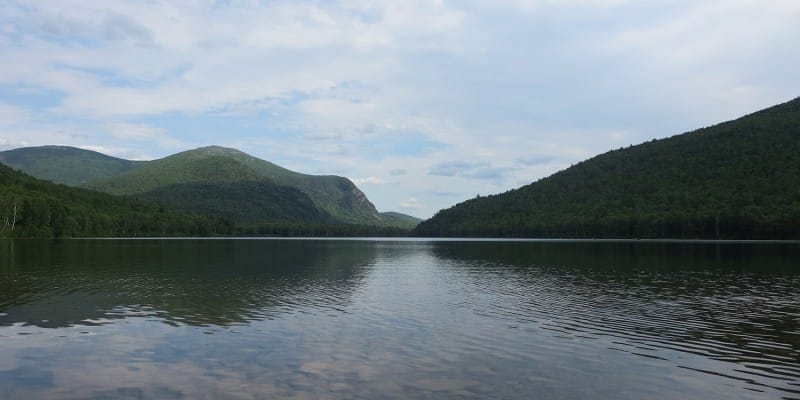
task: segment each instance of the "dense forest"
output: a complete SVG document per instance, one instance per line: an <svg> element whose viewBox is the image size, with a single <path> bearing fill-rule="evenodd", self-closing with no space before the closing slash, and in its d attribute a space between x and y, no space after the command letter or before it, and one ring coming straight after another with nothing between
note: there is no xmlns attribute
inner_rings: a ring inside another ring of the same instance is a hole
<svg viewBox="0 0 800 400"><path fill-rule="evenodd" d="M198 236L229 235L236 232L234 225L230 222L220 218L192 213L173 211L160 205L67 186L39 180L16 171L0 164L0 237L130 237L153 236Z"/></svg>
<svg viewBox="0 0 800 400"><path fill-rule="evenodd" d="M287 221L265 222L256 224L236 223L221 217L177 210L155 203L66 186L36 179L0 164L0 238L98 237L229 236L299 236L325 237L336 236L408 236L409 230L395 227L369 226L331 222L307 222Z"/></svg>
<svg viewBox="0 0 800 400"><path fill-rule="evenodd" d="M472 199L440 212L416 228L416 234L425 236L629 238L800 239L800 98L729 122L664 139L652 141L602 154L526 186L502 194Z"/></svg>
<svg viewBox="0 0 800 400"><path fill-rule="evenodd" d="M287 222L310 223L336 223L331 216L315 207L310 198L304 193L294 188L277 185L267 179L248 181L209 183L192 183L168 185L134 196L139 199L143 199L179 209L218 216L232 221L241 226L251 226L264 223Z"/></svg>

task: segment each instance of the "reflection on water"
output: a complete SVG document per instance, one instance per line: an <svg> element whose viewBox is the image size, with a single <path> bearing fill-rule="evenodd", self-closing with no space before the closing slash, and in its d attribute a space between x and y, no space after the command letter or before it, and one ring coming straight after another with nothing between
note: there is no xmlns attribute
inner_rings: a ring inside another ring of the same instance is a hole
<svg viewBox="0 0 800 400"><path fill-rule="evenodd" d="M64 241L0 241L0 398L577 398L800 398L800 245L633 242L479 242L265 240L68 240Z"/></svg>
<svg viewBox="0 0 800 400"><path fill-rule="evenodd" d="M264 241L207 241L106 240L102 241L42 241L1 242L11 255L0 269L6 279L0 280L0 309L5 309L0 326L18 322L49 328L65 327L76 324L92 324L99 319L124 318L131 313L142 316L153 315L172 325L227 325L272 317L276 314L296 311L300 308L317 310L341 307L364 276L364 268L375 257L374 249L360 248L356 250L330 242L311 243Z"/></svg>
<svg viewBox="0 0 800 400"><path fill-rule="evenodd" d="M455 243L436 247L434 253L461 276L469 276L471 290L462 304L481 315L547 331L556 337L568 339L595 339L601 336L613 342L609 349L666 361L673 361L677 367L723 376L743 382L748 389L759 392L769 387L800 395L800 270L798 246L785 244L653 243L597 243ZM678 360L700 355L705 361L723 362L709 369L701 365L685 364Z"/></svg>

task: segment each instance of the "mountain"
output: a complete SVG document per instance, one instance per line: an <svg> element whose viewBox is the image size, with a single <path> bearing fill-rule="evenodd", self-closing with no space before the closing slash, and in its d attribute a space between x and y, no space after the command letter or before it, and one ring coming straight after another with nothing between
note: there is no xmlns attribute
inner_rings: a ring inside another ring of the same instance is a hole
<svg viewBox="0 0 800 400"><path fill-rule="evenodd" d="M407 229L412 229L418 225L422 220L422 219L416 217L401 213L397 212L383 212L379 214L384 220L386 225L391 226Z"/></svg>
<svg viewBox="0 0 800 400"><path fill-rule="evenodd" d="M426 236L592 237L720 238L733 239L800 239L800 98L734 120L683 134L601 154L536 182L502 194L472 199L442 211L416 227L416 234Z"/></svg>
<svg viewBox="0 0 800 400"><path fill-rule="evenodd" d="M293 222L317 224L355 224L412 229L420 220L398 213L379 213L363 193L348 179L337 176L317 176L298 173L230 148L211 146L183 152L154 161L131 161L112 157L87 150L63 146L43 146L18 149L0 152L0 162L39 178L70 185L84 187L117 195L126 195L160 203L172 207L220 216L232 220L242 226L253 226L264 222L273 223Z"/></svg>
<svg viewBox="0 0 800 400"><path fill-rule="evenodd" d="M226 157L236 161L249 168L260 176L270 179L277 184L296 188L307 194L317 207L328 213L338 221L350 223L369 224L380 224L382 219L375 207L359 189L347 178L331 175L322 176L302 174L289 170L234 149L215 146L211 146L194 150L186 153L195 152L206 156L210 155Z"/></svg>
<svg viewBox="0 0 800 400"><path fill-rule="evenodd" d="M132 195L197 211L210 212L240 221L261 222L273 222L283 220L314 222L331 222L376 225L386 225L394 220L382 217L362 192L348 179L336 176L316 176L297 173L234 149L215 146L209 146L172 155L158 160L150 161L126 172L90 183L86 187L117 195ZM248 214L257 209L264 212Z"/></svg>
<svg viewBox="0 0 800 400"><path fill-rule="evenodd" d="M133 196L137 198L154 202L173 208L217 216L234 222L241 226L251 226L266 223L291 222L334 223L333 217L318 209L307 195L301 191L291 187L278 185L268 180L261 179L250 181L204 182L165 185Z"/></svg>
<svg viewBox="0 0 800 400"><path fill-rule="evenodd" d="M4 164L38 178L72 186L81 186L96 180L106 178L122 173L142 164L142 162L116 158L93 151L66 146L41 146L15 149L0 152L0 163Z"/></svg>
<svg viewBox="0 0 800 400"><path fill-rule="evenodd" d="M159 205L78 188L71 187L37 179L0 164L0 237L77 237L160 236L189 236L228 235L234 233L233 225L219 218L169 210Z"/></svg>
<svg viewBox="0 0 800 400"><path fill-rule="evenodd" d="M227 236L254 236L396 236L407 235L408 230L389 226L368 226L326 222L302 221L278 221L257 225L237 224L220 217L170 209L162 205L125 196L116 196L91 190L67 186L37 179L0 164L0 238L100 237ZM246 195L251 196L249 187ZM314 207L311 212L319 212Z"/></svg>

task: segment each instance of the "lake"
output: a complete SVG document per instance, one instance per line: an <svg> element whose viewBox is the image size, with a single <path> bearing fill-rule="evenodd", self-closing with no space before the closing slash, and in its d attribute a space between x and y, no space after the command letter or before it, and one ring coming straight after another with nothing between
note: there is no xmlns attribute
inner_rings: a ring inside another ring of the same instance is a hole
<svg viewBox="0 0 800 400"><path fill-rule="evenodd" d="M800 398L800 243L741 243L617 241L548 241L188 239L108 240L0 240L0 399L219 398L373 399L377 398L626 399L729 399Z"/></svg>

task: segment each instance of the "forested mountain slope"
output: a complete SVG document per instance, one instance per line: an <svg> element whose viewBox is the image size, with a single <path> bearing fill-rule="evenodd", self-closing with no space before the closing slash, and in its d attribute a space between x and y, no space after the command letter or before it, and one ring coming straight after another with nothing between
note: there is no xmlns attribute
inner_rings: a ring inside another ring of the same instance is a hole
<svg viewBox="0 0 800 400"><path fill-rule="evenodd" d="M304 193L320 211L321 215L326 215L340 222L370 224L380 222L377 210L361 191L346 178L334 176L316 176L297 173L251 156L237 150L216 146L209 146L176 154L160 159L151 161L140 167L110 178L91 183L87 187L113 194L130 195L144 195L151 198L157 193L170 194L163 188L170 186L192 184L205 184L206 192L211 184L241 182L269 182L270 187L284 186Z"/></svg>
<svg viewBox="0 0 800 400"><path fill-rule="evenodd" d="M594 237L607 237L800 239L800 98L735 120L683 134L601 154L529 185L501 194L472 199L440 212L417 227L416 234L426 236Z"/></svg>
<svg viewBox="0 0 800 400"><path fill-rule="evenodd" d="M42 179L73 186L81 186L93 181L116 175L134 168L144 162L127 160L113 157L93 151L67 146L40 146L15 149L0 152L0 162L14 169L22 171L29 175Z"/></svg>
<svg viewBox="0 0 800 400"><path fill-rule="evenodd" d="M209 183L203 182L165 185L134 196L137 198L144 199L178 209L183 209L205 214L213 215L230 220L243 227L255 226L267 223L295 222L318 223L337 223L329 214L317 208L306 194L295 188L278 185L266 179L253 180L218 182Z"/></svg>
<svg viewBox="0 0 800 400"><path fill-rule="evenodd" d="M169 210L159 205L39 180L0 164L0 237L120 237L155 236L188 236L229 235L235 232L233 225L223 219L195 214Z"/></svg>
<svg viewBox="0 0 800 400"><path fill-rule="evenodd" d="M399 221L399 223L404 224L410 228L412 228L419 224L423 220L416 217L401 213L397 212L382 212L381 215L384 218L389 219L393 219Z"/></svg>
<svg viewBox="0 0 800 400"><path fill-rule="evenodd" d="M356 224L411 229L420 221L416 218L397 213L379 213L363 193L347 178L336 176L319 176L297 173L234 149L212 146L187 151L152 161L128 161L87 150L63 146L43 146L17 149L0 152L0 162L39 178L114 194L132 196L187 210L214 215L233 220L241 226L254 226L264 223Z"/></svg>
<svg viewBox="0 0 800 400"><path fill-rule="evenodd" d="M210 213L231 219L243 225L291 221L321 223L338 223L401 227L409 229L416 225L407 219L379 213L363 193L347 178L336 176L319 176L297 173L234 149L217 146L209 146L180 153L149 162L127 172L88 184L89 188L113 194L134 196L198 212Z"/></svg>

